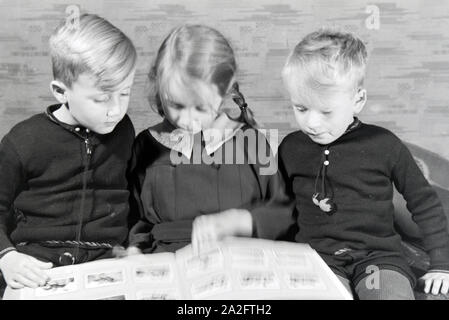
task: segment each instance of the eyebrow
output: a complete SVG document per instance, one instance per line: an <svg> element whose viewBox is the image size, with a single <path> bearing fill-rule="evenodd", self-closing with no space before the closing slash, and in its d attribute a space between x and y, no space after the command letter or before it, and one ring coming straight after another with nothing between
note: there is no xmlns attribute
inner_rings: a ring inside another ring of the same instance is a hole
<svg viewBox="0 0 449 320"><path fill-rule="evenodd" d="M123 88L115 90L109 90L107 91L99 89L98 91L98 88L96 92L91 94L90 96L107 95L108 95L114 92L120 91L124 91L132 88L132 86L128 86Z"/></svg>
<svg viewBox="0 0 449 320"><path fill-rule="evenodd" d="M106 93L111 94L109 93L120 91L124 91L132 88L132 86L126 86L128 87L118 88L116 90L104 91L102 92Z"/></svg>

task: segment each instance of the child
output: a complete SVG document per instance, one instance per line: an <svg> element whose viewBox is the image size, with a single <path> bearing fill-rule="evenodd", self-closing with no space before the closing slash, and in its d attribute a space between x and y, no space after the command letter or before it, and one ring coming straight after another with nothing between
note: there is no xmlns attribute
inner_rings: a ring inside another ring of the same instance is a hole
<svg viewBox="0 0 449 320"><path fill-rule="evenodd" d="M164 120L160 123L140 133L135 140L130 179L132 186L131 212L135 223L130 232L130 244L145 252L175 251L191 242L196 253L224 235L255 235L266 238L280 238L294 222L291 213L293 205L284 191L283 183L278 173L260 174L265 164L258 160L257 150L250 150L250 145L269 149L265 137L253 128L255 123L235 80L236 64L232 48L222 34L211 28L199 25L186 25L174 29L162 43L149 76L152 87L150 100ZM239 104L242 113L238 119L231 119L225 111L227 101L230 96ZM255 140L242 143L242 135ZM242 156L244 161L237 161Z"/></svg>
<svg viewBox="0 0 449 320"><path fill-rule="evenodd" d="M431 259L431 270L424 276L426 293L432 286L432 293L448 293L449 281L449 239L446 219L438 197L426 180L405 145L392 132L380 127L363 123L356 117L366 103L366 91L363 87L367 55L363 42L350 34L328 30L322 30L308 35L298 44L290 55L283 70L283 78L290 95L296 120L301 130L290 134L280 144L279 156L284 168L288 187L295 195L299 229L296 241L309 243L317 251L348 288L351 284L359 299L414 299L413 289L416 280L401 252L400 236L394 231L392 198L394 185L407 201L407 206L422 230L426 246Z"/></svg>
<svg viewBox="0 0 449 320"><path fill-rule="evenodd" d="M130 39L107 21L95 15L85 14L80 17L78 28L71 25L61 25L50 38L50 45L54 78L50 86L53 94L60 103L48 107L45 113L38 114L16 125L2 140L0 150L0 267L7 284L13 288L34 287L45 284L47 278L45 270L54 266L79 263L111 256L113 246L122 244L127 237L128 191L125 171L130 157L135 129L126 113L136 65L136 51Z"/></svg>

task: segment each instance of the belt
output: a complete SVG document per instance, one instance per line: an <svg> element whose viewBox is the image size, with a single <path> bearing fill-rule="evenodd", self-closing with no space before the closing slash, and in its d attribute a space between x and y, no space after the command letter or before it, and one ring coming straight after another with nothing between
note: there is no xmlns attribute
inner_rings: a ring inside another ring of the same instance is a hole
<svg viewBox="0 0 449 320"><path fill-rule="evenodd" d="M56 248L63 247L69 247L89 249L113 249L113 245L109 243L91 242L85 241L63 240L49 240L45 241L32 242L41 245L48 247ZM62 265L70 265L75 264L75 256L70 252L66 251L59 256L59 263ZM25 246L31 242L21 242L15 246Z"/></svg>

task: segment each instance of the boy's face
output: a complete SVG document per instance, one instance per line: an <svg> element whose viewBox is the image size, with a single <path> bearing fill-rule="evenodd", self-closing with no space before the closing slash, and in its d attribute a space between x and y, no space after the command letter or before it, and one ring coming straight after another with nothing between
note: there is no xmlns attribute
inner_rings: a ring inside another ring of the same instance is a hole
<svg viewBox="0 0 449 320"><path fill-rule="evenodd" d="M366 91L361 89L356 93L348 91L346 86L339 87L335 87L329 90L319 92L308 89L302 90L291 84L286 86L290 94L296 120L301 130L314 142L322 145L326 145L333 142L343 135L348 127L354 121L354 116L362 110L366 100Z"/></svg>
<svg viewBox="0 0 449 320"><path fill-rule="evenodd" d="M194 85L192 83L186 84L179 81L172 81L169 86L169 98L163 101L164 114L168 121L178 128L194 133L209 128L218 115L218 110L222 104L223 98L218 94L216 86L202 81L196 81Z"/></svg>
<svg viewBox="0 0 449 320"><path fill-rule="evenodd" d="M135 72L133 71L128 76L118 87L117 90L110 92L104 92L96 86L96 77L86 73L81 74L75 82L73 82L71 88L64 87L64 98L67 103L70 115L72 118L71 124L78 124L87 128L90 130L100 134L106 134L112 132L117 124L120 122L126 113L128 108L131 87L133 82Z"/></svg>

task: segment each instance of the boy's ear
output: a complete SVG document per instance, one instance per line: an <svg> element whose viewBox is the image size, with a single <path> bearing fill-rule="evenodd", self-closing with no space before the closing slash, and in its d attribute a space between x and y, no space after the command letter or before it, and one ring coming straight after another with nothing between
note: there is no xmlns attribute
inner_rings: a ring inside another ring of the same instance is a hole
<svg viewBox="0 0 449 320"><path fill-rule="evenodd" d="M50 89L57 101L64 104L65 103L67 103L67 98L66 94L67 88L63 82L57 80L53 80L50 84Z"/></svg>
<svg viewBox="0 0 449 320"><path fill-rule="evenodd" d="M360 88L357 92L355 96L354 114L357 114L361 112L366 103L367 99L367 93L366 89Z"/></svg>

